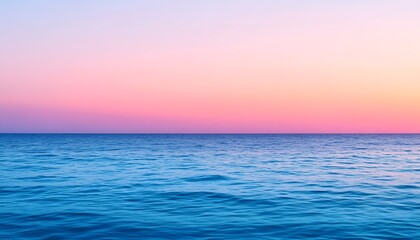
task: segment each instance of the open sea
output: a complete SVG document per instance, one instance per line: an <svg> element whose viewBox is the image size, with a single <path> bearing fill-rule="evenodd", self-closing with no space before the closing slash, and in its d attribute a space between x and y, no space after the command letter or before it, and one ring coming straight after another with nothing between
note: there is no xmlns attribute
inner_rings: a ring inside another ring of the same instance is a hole
<svg viewBox="0 0 420 240"><path fill-rule="evenodd" d="M63 134L0 134L0 239L235 239L420 239L420 135L225 135L177 134L173 135Z"/></svg>

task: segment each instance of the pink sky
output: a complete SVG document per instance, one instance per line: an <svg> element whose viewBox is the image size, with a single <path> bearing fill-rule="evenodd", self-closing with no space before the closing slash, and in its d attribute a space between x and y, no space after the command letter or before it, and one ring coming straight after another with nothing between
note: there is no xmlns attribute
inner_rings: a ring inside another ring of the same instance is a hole
<svg viewBox="0 0 420 240"><path fill-rule="evenodd" d="M420 1L414 1L225 1L149 1L26 1L1 1L0 6L0 127L0 132L52 132L213 133L402 133L420 133Z"/></svg>

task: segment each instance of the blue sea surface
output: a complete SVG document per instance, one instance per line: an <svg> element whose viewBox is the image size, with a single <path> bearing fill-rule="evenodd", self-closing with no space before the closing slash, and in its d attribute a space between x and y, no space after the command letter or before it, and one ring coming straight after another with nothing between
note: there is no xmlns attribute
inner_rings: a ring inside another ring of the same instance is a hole
<svg viewBox="0 0 420 240"><path fill-rule="evenodd" d="M0 134L0 239L287 239L420 239L420 135L180 135L160 135L28 134Z"/></svg>

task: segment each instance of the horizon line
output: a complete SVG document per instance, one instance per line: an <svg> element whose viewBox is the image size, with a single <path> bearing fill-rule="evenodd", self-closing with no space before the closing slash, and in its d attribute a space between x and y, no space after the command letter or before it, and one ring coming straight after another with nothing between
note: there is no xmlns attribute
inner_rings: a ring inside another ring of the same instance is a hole
<svg viewBox="0 0 420 240"><path fill-rule="evenodd" d="M420 135L420 132L407 133L407 132L400 133L396 132L371 132L373 133L365 132L367 133L353 132L344 133L336 132L338 133L330 132L319 132L301 133L303 132L289 133L275 132L271 133L267 132L268 133L262 132L263 133L254 132L256 133L250 132L237 132L239 133L231 132L219 132L221 133L201 132L193 133L187 132L167 132L169 133L161 132L153 132L149 133L145 132L135 132L131 133L119 132L0 132L0 134L48 134L55 135L53 134L83 135L83 134L88 135L149 135Z"/></svg>

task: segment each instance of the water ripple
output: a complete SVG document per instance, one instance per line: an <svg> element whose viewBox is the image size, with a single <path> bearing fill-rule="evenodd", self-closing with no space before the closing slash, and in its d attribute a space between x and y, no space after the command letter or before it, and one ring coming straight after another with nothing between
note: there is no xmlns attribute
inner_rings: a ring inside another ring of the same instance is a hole
<svg viewBox="0 0 420 240"><path fill-rule="evenodd" d="M0 239L420 239L420 177L420 135L171 135L20 135L0 134Z"/></svg>

